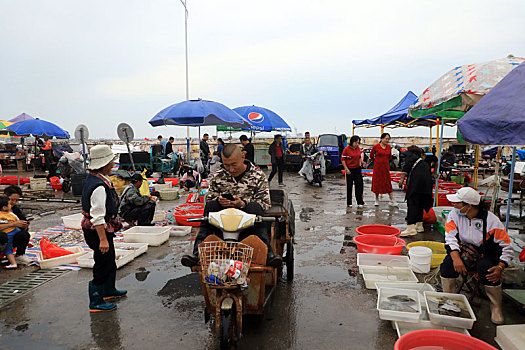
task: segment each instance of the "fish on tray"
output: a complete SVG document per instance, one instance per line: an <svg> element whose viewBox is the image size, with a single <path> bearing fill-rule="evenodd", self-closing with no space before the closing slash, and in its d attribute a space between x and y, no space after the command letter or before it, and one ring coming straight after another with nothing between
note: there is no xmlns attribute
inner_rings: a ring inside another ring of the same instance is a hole
<svg viewBox="0 0 525 350"><path fill-rule="evenodd" d="M388 297L380 303L380 308L386 310L406 312L418 312L418 309L415 307L417 303L414 299L409 297L406 295L393 295Z"/></svg>
<svg viewBox="0 0 525 350"><path fill-rule="evenodd" d="M471 318L470 314L464 303L458 300L450 299L442 297L427 297L429 309L430 312L439 314L441 315L458 317L465 318Z"/></svg>

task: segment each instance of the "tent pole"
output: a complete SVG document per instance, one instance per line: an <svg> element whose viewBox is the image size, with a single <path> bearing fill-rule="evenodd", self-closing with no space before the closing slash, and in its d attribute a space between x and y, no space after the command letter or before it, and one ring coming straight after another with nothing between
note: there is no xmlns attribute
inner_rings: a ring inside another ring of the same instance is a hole
<svg viewBox="0 0 525 350"><path fill-rule="evenodd" d="M440 119L436 120L436 128L437 126L436 133L436 149L439 150L437 149L441 150L440 130ZM440 155L438 157L440 160ZM440 152L441 154L441 151Z"/></svg>
<svg viewBox="0 0 525 350"><path fill-rule="evenodd" d="M433 142L432 133L432 124L429 128L430 134L430 153L432 153Z"/></svg>
<svg viewBox="0 0 525 350"><path fill-rule="evenodd" d="M509 186L507 208L506 217L505 230L508 232L510 213L512 198L513 185L515 169L516 159L516 147L512 147L512 158L511 171L509 181Z"/></svg>
<svg viewBox="0 0 525 350"><path fill-rule="evenodd" d="M384 132L384 126L385 125L381 124L381 136Z"/></svg>
<svg viewBox="0 0 525 350"><path fill-rule="evenodd" d="M475 152L474 176L473 183L473 188L476 189L478 188L478 177L479 165L480 147L479 145L476 145Z"/></svg>
<svg viewBox="0 0 525 350"><path fill-rule="evenodd" d="M435 206L438 206L438 195L439 187L438 189L441 160L441 156L442 152L441 148L442 146L442 142L438 142L439 147L438 152L437 177L436 175L435 185L435 189L434 200ZM438 140L443 138L443 132L444 128L442 124L440 138L439 136ZM437 121L436 120L437 130L439 130L439 125L441 121L441 119Z"/></svg>
<svg viewBox="0 0 525 350"><path fill-rule="evenodd" d="M353 123L352 128L352 136L356 135L355 134L355 126Z"/></svg>

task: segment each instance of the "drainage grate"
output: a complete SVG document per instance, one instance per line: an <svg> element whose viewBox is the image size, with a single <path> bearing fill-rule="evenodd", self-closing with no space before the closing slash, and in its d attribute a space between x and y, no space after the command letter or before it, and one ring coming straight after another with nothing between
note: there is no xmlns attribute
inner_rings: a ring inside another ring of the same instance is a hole
<svg viewBox="0 0 525 350"><path fill-rule="evenodd" d="M0 308L1 308L32 290L45 283L69 271L68 270L54 269L46 269L31 273L21 277L10 281L0 286Z"/></svg>

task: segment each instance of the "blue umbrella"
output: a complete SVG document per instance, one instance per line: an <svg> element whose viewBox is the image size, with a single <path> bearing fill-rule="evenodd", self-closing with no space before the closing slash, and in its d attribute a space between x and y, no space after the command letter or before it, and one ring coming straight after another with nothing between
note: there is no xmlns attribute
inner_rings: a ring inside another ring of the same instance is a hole
<svg viewBox="0 0 525 350"><path fill-rule="evenodd" d="M291 131L290 127L279 115L274 112L270 110L265 108L252 105L253 106L245 106L239 107L232 109L236 112L251 123L251 126L246 127L242 129L248 130L259 131L266 131L266 132L275 130L278 131Z"/></svg>
<svg viewBox="0 0 525 350"><path fill-rule="evenodd" d="M22 121L15 123L4 129L5 130L18 136L46 136L60 138L70 138L69 133L60 127L50 122L36 118L36 119Z"/></svg>
<svg viewBox="0 0 525 350"><path fill-rule="evenodd" d="M238 114L221 103L198 99L200 100L189 100L172 105L164 109L155 115L149 122L153 126L173 125L186 126L207 126L220 125L238 128L246 127L251 124Z"/></svg>

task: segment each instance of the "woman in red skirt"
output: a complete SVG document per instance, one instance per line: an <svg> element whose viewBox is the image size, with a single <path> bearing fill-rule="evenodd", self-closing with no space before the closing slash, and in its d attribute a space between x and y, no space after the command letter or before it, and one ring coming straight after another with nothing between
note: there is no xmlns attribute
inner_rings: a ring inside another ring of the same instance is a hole
<svg viewBox="0 0 525 350"><path fill-rule="evenodd" d="M376 197L374 206L379 206L379 195L388 193L390 198L389 206L397 206L397 204L393 197L393 192L390 175L389 164L391 157L390 135L387 133L382 133L380 143L377 144L371 149L370 160L374 162L372 184L372 191Z"/></svg>

